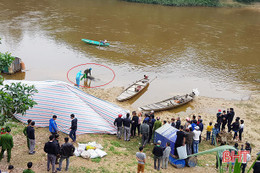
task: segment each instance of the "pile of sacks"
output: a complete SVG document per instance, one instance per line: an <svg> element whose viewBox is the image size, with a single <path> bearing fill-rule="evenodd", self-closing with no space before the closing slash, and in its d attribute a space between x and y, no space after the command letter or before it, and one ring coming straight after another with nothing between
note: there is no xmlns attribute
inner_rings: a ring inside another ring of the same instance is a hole
<svg viewBox="0 0 260 173"><path fill-rule="evenodd" d="M75 148L75 150L74 155L78 157L80 156L86 159L92 159L100 157L102 158L103 157L108 154L106 152L102 150L103 148L101 144L97 144L96 142L90 142L86 144L82 144L78 143L78 147Z"/></svg>

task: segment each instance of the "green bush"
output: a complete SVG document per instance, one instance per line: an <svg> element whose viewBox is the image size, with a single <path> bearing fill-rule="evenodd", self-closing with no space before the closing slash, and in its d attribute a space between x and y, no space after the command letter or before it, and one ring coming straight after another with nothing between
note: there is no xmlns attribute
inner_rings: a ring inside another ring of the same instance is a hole
<svg viewBox="0 0 260 173"><path fill-rule="evenodd" d="M19 113L23 115L25 114L27 110L37 104L32 98L33 95L39 91L33 86L35 85L29 86L25 84L21 84L21 82L18 83L12 83L9 85L4 85L4 87L0 89L0 112L1 112L6 116L12 116L13 114L17 114Z"/></svg>
<svg viewBox="0 0 260 173"><path fill-rule="evenodd" d="M14 61L15 57L11 56L11 53L5 52L7 53L1 53L0 51L0 72L4 70L5 67L9 67L12 63Z"/></svg>

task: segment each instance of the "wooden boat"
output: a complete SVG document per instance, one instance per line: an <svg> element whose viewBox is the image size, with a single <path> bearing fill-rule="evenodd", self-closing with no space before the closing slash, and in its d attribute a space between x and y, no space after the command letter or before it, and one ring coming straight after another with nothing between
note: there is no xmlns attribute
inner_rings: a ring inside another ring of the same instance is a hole
<svg viewBox="0 0 260 173"><path fill-rule="evenodd" d="M149 81L148 77L147 79L143 78L143 79L136 81L135 83L131 85L122 92L117 98L118 101L124 101L129 99L133 97L139 93L147 87L148 87L150 79Z"/></svg>
<svg viewBox="0 0 260 173"><path fill-rule="evenodd" d="M155 103L144 106L139 108L140 111L160 111L174 108L185 104L193 100L196 95L199 95L199 93L197 89L193 89L192 93L183 95L178 95L168 99Z"/></svg>
<svg viewBox="0 0 260 173"><path fill-rule="evenodd" d="M108 46L111 44L107 43L104 43L97 41L86 39L82 39L82 41L88 44L100 46Z"/></svg>

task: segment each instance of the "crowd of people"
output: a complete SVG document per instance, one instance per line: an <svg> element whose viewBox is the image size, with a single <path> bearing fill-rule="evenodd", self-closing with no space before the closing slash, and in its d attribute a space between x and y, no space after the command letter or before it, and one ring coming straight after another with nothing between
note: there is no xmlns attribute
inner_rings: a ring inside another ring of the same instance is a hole
<svg viewBox="0 0 260 173"><path fill-rule="evenodd" d="M167 166L171 149L170 144L171 143L167 143L165 148L161 146L161 141L156 141L155 134L155 130L159 128L163 125L167 123L179 130L176 133L177 137L175 142L174 151L174 156L172 157L178 158L177 148L182 146L186 146L187 155L195 154L199 152L199 145L202 140L202 133L204 129L204 126L202 118L199 114L197 118L194 114L191 118L187 117L185 123L182 123L180 117L172 118L171 121L161 121L159 116L155 118L153 111L144 114L144 119L141 111L137 116L137 111L132 111L132 118L128 112L124 119L121 114L115 119L114 124L117 128L117 136L119 140L124 135L124 141L130 141L130 135L133 139L136 135L141 136L141 146L136 154L136 156L138 163L138 172L143 172L145 163L145 153L143 153L143 148L152 141L155 146L152 152L154 155L154 169L160 170L160 165L162 161L162 168L167 169ZM205 137L206 141L211 141L211 144L214 145L219 143L218 138L220 133L225 131L229 133L233 132L233 142L242 142L242 134L244 130L244 120L240 120L239 116L235 118L235 114L233 107L228 109L222 111L222 113L220 109L216 115L216 119L215 123L209 122L209 124L206 128L206 135ZM245 169L246 163L242 163L242 173ZM220 145L225 145L226 143L221 142ZM247 141L246 146L250 145ZM246 151L249 147L245 148ZM138 133L135 133L137 129ZM234 117L235 121L233 123ZM251 154L251 147L250 152Z"/></svg>
<svg viewBox="0 0 260 173"><path fill-rule="evenodd" d="M62 164L63 160L66 160L66 164L65 171L68 171L69 167L69 158L74 155L75 148L72 144L76 142L77 120L74 114L70 115L71 120L71 124L69 136L73 142L71 143L69 142L69 138L67 137L64 138L64 142L61 146L59 140L58 128L56 122L57 117L55 114L49 121L49 130L51 135L49 137L49 141L45 143L44 148L44 152L47 153L47 171L51 171L54 173L62 170ZM0 145L2 148L0 156L0 161L2 160L5 150L7 150L7 162L9 163L11 159L11 151L13 147L13 138L11 134L11 129L7 127L7 128L1 130ZM35 122L30 119L27 121L28 125L24 128L23 132L27 139L28 155L32 155L36 153L35 148ZM23 173L35 173L32 169L33 162L27 162L27 169L24 170ZM8 165L8 172L12 172L14 169L14 165ZM59 166L56 168L56 164Z"/></svg>
<svg viewBox="0 0 260 173"><path fill-rule="evenodd" d="M134 138L139 135L141 138L139 150L136 154L136 158L138 162L138 172L144 172L144 169L146 161L146 155L143 151L145 146L150 143L154 145L152 152L154 156L154 169L159 171L161 169L167 169L170 155L172 148L169 142L164 145L163 146L160 140L156 141L155 131L163 125L167 123L178 130L176 134L177 137L174 146L174 158L179 158L177 148L179 147L186 146L187 155L195 154L199 152L199 145L202 140L202 133L204 129L203 119L199 114L197 118L194 114L190 119L188 116L182 124L180 117L174 118L169 121L163 120L162 122L159 116L155 118L154 111L144 114L133 111L131 116L129 111L124 118L121 114L114 120L114 124L117 128L117 138L119 139L123 138L126 142L130 141L130 137ZM50 132L49 141L45 143L44 150L47 154L47 171L57 172L62 170L62 164L63 160L66 160L66 164L65 171L67 171L69 167L69 158L73 155L75 148L73 145L76 141L77 121L74 114L70 114L71 124L69 136L72 142L70 144L68 136L64 138L64 142L61 146L59 140L58 128L56 122L57 117L55 114L49 121L49 130ZM242 120L238 117L235 118L235 114L234 109L230 108L221 112L220 109L216 115L216 121L214 124L210 122L206 129L206 135L205 137L206 141L211 141L212 146L219 142L217 137L221 131L234 132L233 139L235 142L242 141L242 135L244 128L244 120ZM7 151L7 162L10 162L11 156L11 151L13 147L13 139L10 128L1 129L0 144L2 148L0 155L0 161L2 160L4 152ZM23 132L27 139L28 154L32 155L36 153L35 148L35 121L28 119L28 125L24 128ZM27 168L22 172L27 173L33 173L32 166L32 162L27 162ZM246 150L251 152L250 144L246 141L245 146L241 144L241 150ZM242 163L242 172L244 172L247 163ZM8 172L12 172L14 165L9 165ZM255 170L259 169L259 161L256 161ZM222 153L219 151L219 157L222 164ZM237 142L234 147L238 149L239 145ZM220 145L226 145L222 141ZM218 168L218 164L216 164L216 168ZM56 163L59 166L56 168Z"/></svg>

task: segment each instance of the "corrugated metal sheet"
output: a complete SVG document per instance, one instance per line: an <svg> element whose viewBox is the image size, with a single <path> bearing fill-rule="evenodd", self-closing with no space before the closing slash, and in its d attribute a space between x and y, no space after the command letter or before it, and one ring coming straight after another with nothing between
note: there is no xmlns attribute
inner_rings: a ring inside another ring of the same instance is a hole
<svg viewBox="0 0 260 173"><path fill-rule="evenodd" d="M120 114L126 115L126 111L118 106L114 104L108 102L95 97L84 92L78 88L67 83L59 81L15 81L17 80L10 81L4 81L5 85L6 84L14 82L21 82L25 84L31 85L35 85L35 86L39 92L35 94L33 98L38 104L33 107L32 109L28 110L24 116L20 115L15 115L16 118L24 123L26 123L29 118L36 122L36 126L41 127L47 127L49 124L49 120L53 115L57 115L57 120L56 120L59 130L63 132L68 134L70 130L71 121L70 114L74 113L78 121L78 127L77 134L92 133L107 133L112 134L116 133L116 129L113 124L115 118Z"/></svg>

